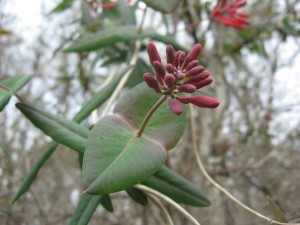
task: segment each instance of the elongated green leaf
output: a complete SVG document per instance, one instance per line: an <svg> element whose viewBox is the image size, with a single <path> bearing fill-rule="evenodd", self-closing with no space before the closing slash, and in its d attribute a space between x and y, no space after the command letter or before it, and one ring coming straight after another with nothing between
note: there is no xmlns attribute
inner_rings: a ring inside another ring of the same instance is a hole
<svg viewBox="0 0 300 225"><path fill-rule="evenodd" d="M111 199L109 195L102 195L101 202L100 202L105 209L110 212L113 212L114 211Z"/></svg>
<svg viewBox="0 0 300 225"><path fill-rule="evenodd" d="M115 107L113 116L109 116L105 117L94 126L88 139L86 150L84 155L82 175L83 185L87 192L93 194L105 194L123 190L143 181L149 177L160 168L166 157L166 150L172 148L178 141L184 131L185 123L185 114L179 117L172 114L166 102L154 113L141 136L136 135L139 128L141 128L143 120L152 107L158 100L160 96L147 87L144 82L129 91L126 95L121 98Z"/></svg>
<svg viewBox="0 0 300 225"><path fill-rule="evenodd" d="M75 1L76 0L62 0L55 8L50 11L50 14L57 13L61 12L71 7Z"/></svg>
<svg viewBox="0 0 300 225"><path fill-rule="evenodd" d="M75 116L72 120L79 123L89 116L91 112L103 104L109 97L119 82L122 76L116 76L115 78L111 80L108 84L99 90L82 108ZM57 143L53 142L45 151L41 157L36 163L22 182L18 190L14 196L13 198L13 202L14 202L20 198L30 187L36 178L37 175L40 170L45 163L50 157L56 149L58 145ZM72 132L69 133L72 134ZM76 137L75 135L74 138Z"/></svg>
<svg viewBox="0 0 300 225"><path fill-rule="evenodd" d="M285 216L281 210L270 196L267 196L267 198L269 202L271 209L274 215L276 221L284 223L288 223L288 222L285 217Z"/></svg>
<svg viewBox="0 0 300 225"><path fill-rule="evenodd" d="M187 48L179 44L175 41L173 37L161 35L157 33L153 32L149 32L139 33L136 28L137 27L131 26L120 26L122 27L117 27L100 31L96 33L91 34L87 34L80 38L80 39L64 50L66 52L83 52L94 51L106 47L108 47L117 43L122 42L134 41L138 39L144 39L149 37L154 40L159 41L163 43L172 45L175 49L179 49L183 50L187 52L188 50Z"/></svg>
<svg viewBox="0 0 300 225"><path fill-rule="evenodd" d="M186 204L188 205L202 207L210 205L210 202L206 196L193 184L189 181L173 171L164 166L163 166L151 177L142 183L168 196L172 199L178 203Z"/></svg>
<svg viewBox="0 0 300 225"><path fill-rule="evenodd" d="M56 149L58 145L57 143L52 143L46 150L33 167L29 173L24 179L21 184L17 192L14 194L12 202L13 203L19 199L30 187L32 183L33 183L37 176L39 171L41 168Z"/></svg>
<svg viewBox="0 0 300 225"><path fill-rule="evenodd" d="M79 202L73 214L72 215L71 219L68 224L71 225L87 225L98 206L103 196L95 196L87 194L83 194L81 197Z"/></svg>
<svg viewBox="0 0 300 225"><path fill-rule="evenodd" d="M55 116L51 114L36 108L35 107L20 103L17 103L16 106L32 123L46 134L59 143L63 144L81 153L84 152L86 139L89 134L89 130L86 128L74 122L65 119L58 116Z"/></svg>
<svg viewBox="0 0 300 225"><path fill-rule="evenodd" d="M94 34L88 34L84 36L77 41L65 50L65 52L82 52L91 51L105 47L115 44L119 42L125 42L137 39L138 35L135 27L133 26L124 26L120 27L103 30Z"/></svg>
<svg viewBox="0 0 300 225"><path fill-rule="evenodd" d="M180 0L146 0L141 0L144 2L150 7L161 12L166 13L170 13L175 11L175 10L182 1Z"/></svg>
<svg viewBox="0 0 300 225"><path fill-rule="evenodd" d="M147 195L142 191L136 188L131 187L131 188L126 189L127 194L136 202L140 204L145 206L146 204L147 206L148 200Z"/></svg>
<svg viewBox="0 0 300 225"><path fill-rule="evenodd" d="M11 77L4 80L0 82L2 84L10 89L10 91L6 90L0 87L0 112L2 111L9 101L11 97L15 93L27 83L31 78L30 76L22 75L16 75L18 76Z"/></svg>

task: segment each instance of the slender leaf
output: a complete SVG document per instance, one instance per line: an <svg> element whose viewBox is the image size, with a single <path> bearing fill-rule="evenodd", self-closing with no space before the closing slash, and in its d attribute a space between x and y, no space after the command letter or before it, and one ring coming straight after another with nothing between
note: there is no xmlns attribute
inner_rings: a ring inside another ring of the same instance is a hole
<svg viewBox="0 0 300 225"><path fill-rule="evenodd" d="M147 205L148 201L147 195L142 191L136 188L131 187L127 189L126 190L127 194L136 202L144 206Z"/></svg>
<svg viewBox="0 0 300 225"><path fill-rule="evenodd" d="M178 174L164 166L162 166L152 177L143 182L143 184L148 186L168 196L172 199L178 203L201 207L208 206L210 205L210 202L206 196L192 183Z"/></svg>
<svg viewBox="0 0 300 225"><path fill-rule="evenodd" d="M111 199L109 195L102 195L102 197L101 202L100 202L105 209L110 212L113 212L114 211Z"/></svg>
<svg viewBox="0 0 300 225"><path fill-rule="evenodd" d="M144 2L150 7L161 12L166 13L170 13L174 12L179 5L182 1L180 0L146 0L141 0Z"/></svg>
<svg viewBox="0 0 300 225"><path fill-rule="evenodd" d="M32 123L46 134L59 143L66 145L78 152L82 153L84 152L86 139L89 134L89 130L86 128L74 122L70 121L58 116L55 116L51 114L36 108L35 107L20 103L17 103L16 106Z"/></svg>
<svg viewBox="0 0 300 225"><path fill-rule="evenodd" d="M120 99L114 109L114 115L105 117L94 126L88 139L86 150L84 155L82 175L83 185L87 192L93 194L105 194L123 190L143 181L149 177L160 168L164 161L166 156L166 150L173 148L182 135L185 125L185 114L179 117L171 113L168 105L165 101L152 116L144 131L142 136L137 136L136 133L141 126L146 115L152 107L158 100L161 96L153 92L144 82L131 90Z"/></svg>
<svg viewBox="0 0 300 225"><path fill-rule="evenodd" d="M116 76L115 78L111 80L108 84L99 90L82 108L75 116L72 120L79 123L89 116L92 111L102 105L109 97L118 83L122 76ZM45 151L42 156L41 156L25 178L24 179L21 184L18 190L14 196L12 202L14 202L18 200L30 187L36 178L40 170L45 163L50 157L56 149L58 145L57 143L53 142Z"/></svg>
<svg viewBox="0 0 300 225"><path fill-rule="evenodd" d="M11 77L4 80L0 82L2 84L10 89L10 91L4 89L0 87L0 113L8 103L11 97L15 93L27 83L31 78L30 76L22 75L16 75L18 76Z"/></svg>
<svg viewBox="0 0 300 225"><path fill-rule="evenodd" d="M19 199L30 187L36 178L41 168L56 149L58 145L57 143L52 143L46 150L34 165L30 172L29 173L24 179L21 184L17 192L14 194L12 202L13 203Z"/></svg>
<svg viewBox="0 0 300 225"><path fill-rule="evenodd" d="M71 225L87 225L98 206L101 201L103 197L104 196L94 196L86 193L82 195L78 204L73 214L72 215L71 219L68 224Z"/></svg>
<svg viewBox="0 0 300 225"><path fill-rule="evenodd" d="M71 7L75 1L76 0L62 0L57 6L50 11L50 14L57 13L59 13Z"/></svg>
<svg viewBox="0 0 300 225"><path fill-rule="evenodd" d="M275 220L279 222L285 223L289 223L288 222L285 217L285 216L281 210L275 202L270 196L267 196L267 198L269 202L271 209L275 217Z"/></svg>

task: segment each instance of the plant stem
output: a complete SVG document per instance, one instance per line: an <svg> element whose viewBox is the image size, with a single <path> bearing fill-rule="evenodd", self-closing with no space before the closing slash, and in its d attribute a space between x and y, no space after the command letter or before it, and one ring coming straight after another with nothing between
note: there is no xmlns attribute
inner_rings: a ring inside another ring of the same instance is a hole
<svg viewBox="0 0 300 225"><path fill-rule="evenodd" d="M166 94L165 96L164 94L153 106L147 114L144 119L142 123L141 127L138 131L136 135L138 137L140 137L142 134L147 124L154 113L159 107L167 98Z"/></svg>
<svg viewBox="0 0 300 225"><path fill-rule="evenodd" d="M7 91L12 92L12 90L8 87L0 83L0 88L1 88ZM22 97L21 98L18 94L14 93L13 94L21 103L25 103Z"/></svg>
<svg viewBox="0 0 300 225"><path fill-rule="evenodd" d="M196 160L201 171L207 180L211 182L214 186L222 192L230 199L246 210L259 217L267 221L271 224L286 225L300 225L300 223L284 223L276 221L258 212L244 204L230 193L223 187L218 183L209 175L204 166L199 153L198 150L195 133L195 121L193 115L193 107L190 103L189 106L190 118L190 122L192 137L192 144L193 148L196 158Z"/></svg>
<svg viewBox="0 0 300 225"><path fill-rule="evenodd" d="M153 189L143 185L139 184L138 183L135 187L141 190L156 196L161 199L162 199L168 203L173 206L179 211L191 222L196 225L200 225L200 223L191 215L183 208L181 206L171 199L163 194Z"/></svg>

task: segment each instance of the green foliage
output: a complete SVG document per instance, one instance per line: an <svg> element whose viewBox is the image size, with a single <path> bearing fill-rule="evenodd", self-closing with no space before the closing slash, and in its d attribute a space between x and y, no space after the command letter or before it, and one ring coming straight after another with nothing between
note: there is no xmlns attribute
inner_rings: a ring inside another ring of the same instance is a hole
<svg viewBox="0 0 300 225"><path fill-rule="evenodd" d="M91 134L88 139L87 147L84 155L82 176L84 187L88 193L95 194L105 194L123 190L129 187L141 182L149 177L160 168L166 158L166 154L165 150L170 149L177 143L184 130L185 116L177 117L171 113L165 102L154 114L147 125L146 129L139 138L136 134L142 126L144 119L152 107L158 100L159 96L150 89L143 83L134 88L121 98L115 107L113 116L106 116L93 127Z"/></svg>
<svg viewBox="0 0 300 225"><path fill-rule="evenodd" d="M275 220L279 222L285 223L289 223L288 222L285 217L285 216L281 210L270 196L267 196L268 201L271 209L275 217Z"/></svg>
<svg viewBox="0 0 300 225"><path fill-rule="evenodd" d="M150 7L158 11L165 13L170 13L174 12L179 5L182 1L180 0L163 0L165 1L157 0L141 0L144 2Z"/></svg>
<svg viewBox="0 0 300 225"><path fill-rule="evenodd" d="M164 166L163 166L150 178L142 183L172 198L176 202L193 206L202 207L209 206L210 202L207 197L203 194L201 192L198 188L196 188L194 184L184 178L173 171Z"/></svg>
<svg viewBox="0 0 300 225"><path fill-rule="evenodd" d="M0 113L8 103L11 97L12 96L20 89L25 85L27 84L27 83L31 78L30 76L24 75L18 75L11 77L1 81L0 83L6 87L10 89L10 91L6 90L1 87L0 88Z"/></svg>
<svg viewBox="0 0 300 225"><path fill-rule="evenodd" d="M57 6L50 11L50 14L63 12L65 10L71 7L75 1L76 0L62 0Z"/></svg>
<svg viewBox="0 0 300 225"><path fill-rule="evenodd" d="M127 194L136 202L144 206L147 205L148 201L147 195L142 191L136 188L131 187L127 189L126 190Z"/></svg>

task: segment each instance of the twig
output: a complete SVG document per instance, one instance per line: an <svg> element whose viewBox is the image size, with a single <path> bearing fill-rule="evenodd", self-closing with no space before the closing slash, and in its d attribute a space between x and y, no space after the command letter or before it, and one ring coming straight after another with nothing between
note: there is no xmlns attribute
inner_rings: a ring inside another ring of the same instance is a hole
<svg viewBox="0 0 300 225"><path fill-rule="evenodd" d="M169 213L166 208L159 200L156 196L149 193L148 196L153 203L157 206L164 215L167 221L167 225L174 225L173 221Z"/></svg>
<svg viewBox="0 0 300 225"><path fill-rule="evenodd" d="M10 92L14 94L13 95L22 103L24 104L25 102L23 98L16 93L13 93L13 92L10 88L0 83L0 88L4 89L5 90Z"/></svg>
<svg viewBox="0 0 300 225"><path fill-rule="evenodd" d="M141 43L140 41L136 41L135 43L135 47L133 55L130 61L130 68L125 74L119 83L109 100L101 115L101 117L106 116L110 108L123 88L128 80L132 72L137 61L138 56L138 52L140 48Z"/></svg>
<svg viewBox="0 0 300 225"><path fill-rule="evenodd" d="M168 203L173 206L179 211L190 221L194 224L196 225L200 225L200 223L191 215L183 208L181 206L171 199L164 195L159 192L152 189L143 185L137 184L139 185L135 185L135 187L141 190L154 195L162 199Z"/></svg>
<svg viewBox="0 0 300 225"><path fill-rule="evenodd" d="M214 180L213 180L207 172L202 162L200 155L198 151L195 134L195 125L194 127L195 121L193 115L193 107L190 103L189 105L190 121L191 130L192 134L192 144L198 165L201 171L207 180L208 180L218 189L222 192L230 199L246 210L259 217L267 221L271 224L286 225L300 225L300 223L284 223L276 221L254 210L243 203L236 198L231 194L224 188Z"/></svg>

